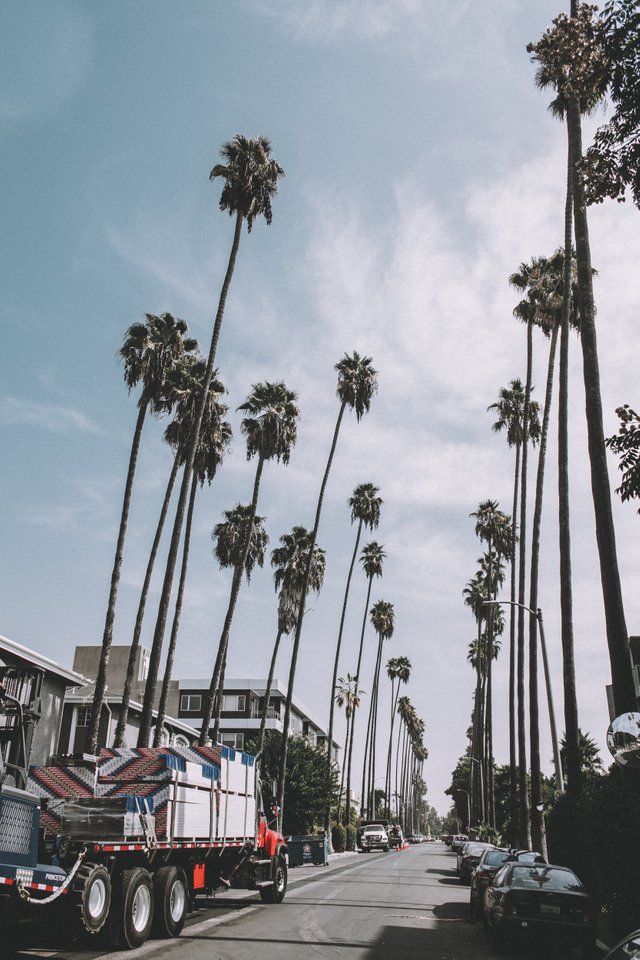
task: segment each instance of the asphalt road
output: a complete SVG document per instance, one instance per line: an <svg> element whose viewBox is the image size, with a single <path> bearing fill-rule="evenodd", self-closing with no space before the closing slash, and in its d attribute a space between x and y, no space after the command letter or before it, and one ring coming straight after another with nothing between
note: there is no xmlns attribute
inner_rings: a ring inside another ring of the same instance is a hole
<svg viewBox="0 0 640 960"><path fill-rule="evenodd" d="M307 867L290 870L290 886L282 905L263 905L256 894L227 893L190 919L178 940L149 941L136 951L113 953L79 946L58 951L47 940L46 931L40 930L35 943L16 942L7 953L0 949L1 956L30 960L43 957L70 960L139 960L290 960L492 960L495 954L478 924L467 923L469 888L460 884L455 874L455 858L442 843L417 845L398 852L362 854L334 862L330 867Z"/></svg>

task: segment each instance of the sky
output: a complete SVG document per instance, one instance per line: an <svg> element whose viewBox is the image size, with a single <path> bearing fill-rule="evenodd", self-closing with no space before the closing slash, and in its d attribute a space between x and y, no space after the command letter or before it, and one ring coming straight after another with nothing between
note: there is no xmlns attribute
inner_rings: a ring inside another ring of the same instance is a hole
<svg viewBox="0 0 640 960"><path fill-rule="evenodd" d="M388 556L372 596L395 604L395 629L384 656L409 656L413 669L405 692L425 722L427 800L444 813L452 769L465 749L474 678L466 654L476 628L461 596L482 552L470 514L487 498L511 513L513 454L487 411L502 386L525 374L525 327L511 315L519 298L507 279L521 264L562 244L565 164L565 131L549 113L525 48L567 4L514 0L190 0L108 0L6 0L0 42L0 189L2 196L0 427L2 431L0 633L70 666L76 644L100 643L138 394L126 390L117 353L128 325L166 311L184 319L206 352L234 224L218 207L220 183L208 181L222 144L237 133L268 136L286 173L273 204L273 224L258 223L242 238L217 356L235 433L231 452L211 487L199 496L175 677L210 676L231 582L212 557L211 531L226 509L250 499L255 464L247 461L236 409L257 381L282 380L297 393L302 417L290 465L266 465L258 512L266 518L271 547L296 524L310 527L338 410L335 362L354 350L373 358L380 385L366 417L345 416L317 539L328 555L325 585L305 618L295 691L326 725L334 650L354 536L347 501L357 483L375 482L384 501L377 539ZM590 211L605 434L617 431L616 406L639 403L637 379L640 217L633 205L608 202ZM579 342L572 339L570 363L570 470L576 660L580 724L606 751L608 662L590 489ZM146 562L171 462L162 434L165 424L151 420L144 428L116 612L114 643L129 643ZM266 676L276 629L276 602L269 560L240 595L230 643L228 676ZM544 506L540 592L559 727L563 729L559 617L555 439L551 441ZM628 630L640 634L640 522L635 506L613 500ZM367 584L354 576L339 674L354 672ZM495 759L507 763L507 648L495 667ZM547 346L541 336L534 346L535 397L543 396ZM375 639L370 628L365 638L364 705L368 706ZM551 774L552 747L542 711L542 769ZM142 641L150 644L160 579L157 574ZM389 683L381 691L381 757L388 727ZM277 676L286 677L291 643L285 641ZM604 117L602 111L585 124L585 140ZM610 459L612 488L620 481L614 457Z"/></svg>

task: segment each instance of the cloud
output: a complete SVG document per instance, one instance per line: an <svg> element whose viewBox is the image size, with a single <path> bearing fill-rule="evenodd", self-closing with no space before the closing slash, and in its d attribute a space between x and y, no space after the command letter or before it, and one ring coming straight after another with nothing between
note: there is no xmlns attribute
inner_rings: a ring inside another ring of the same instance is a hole
<svg viewBox="0 0 640 960"><path fill-rule="evenodd" d="M97 423L80 411L72 408L34 401L30 401L6 395L0 398L0 424L7 426L23 425L32 426L55 433L78 431L99 435L104 435L104 430Z"/></svg>
<svg viewBox="0 0 640 960"><path fill-rule="evenodd" d="M422 15L425 9L424 0L307 0L303 4L298 0L253 0L252 5L259 13L276 20L288 30L300 38L317 40L321 39L330 40L343 35L350 35L364 39L378 38L407 29L407 21Z"/></svg>

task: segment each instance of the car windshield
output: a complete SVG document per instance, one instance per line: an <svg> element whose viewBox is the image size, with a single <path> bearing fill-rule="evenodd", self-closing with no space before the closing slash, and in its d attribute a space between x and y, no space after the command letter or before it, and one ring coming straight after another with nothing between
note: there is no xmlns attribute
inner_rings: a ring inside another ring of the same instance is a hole
<svg viewBox="0 0 640 960"><path fill-rule="evenodd" d="M584 888L577 877L569 870L543 866L523 866L517 865L512 868L507 877L507 884L511 886L559 891L583 892Z"/></svg>

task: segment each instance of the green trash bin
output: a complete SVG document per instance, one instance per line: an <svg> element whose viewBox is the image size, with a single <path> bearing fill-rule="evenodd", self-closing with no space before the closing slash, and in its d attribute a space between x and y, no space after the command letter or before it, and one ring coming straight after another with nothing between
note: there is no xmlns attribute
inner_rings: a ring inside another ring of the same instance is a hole
<svg viewBox="0 0 640 960"><path fill-rule="evenodd" d="M328 864L328 845L326 837L324 833L315 835L303 835L291 836L287 842L289 854L289 866L293 867L307 864L324 865Z"/></svg>

